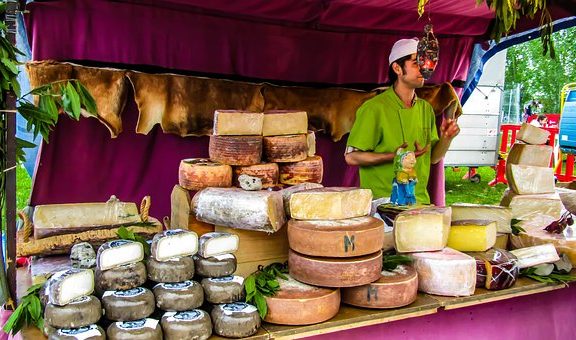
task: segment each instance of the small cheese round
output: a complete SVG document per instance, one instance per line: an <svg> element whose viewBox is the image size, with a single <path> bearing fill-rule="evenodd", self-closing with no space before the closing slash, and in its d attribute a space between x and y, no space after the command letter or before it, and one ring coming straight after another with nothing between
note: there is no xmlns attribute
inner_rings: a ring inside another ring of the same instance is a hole
<svg viewBox="0 0 576 340"><path fill-rule="evenodd" d="M102 340L106 339L106 334L102 328L97 325L93 324L84 327L64 329L60 329L54 330L49 334L48 340L76 340L80 339L85 340Z"/></svg>
<svg viewBox="0 0 576 340"><path fill-rule="evenodd" d="M147 289L142 287L138 287L130 290L110 291L105 292L102 297L102 304L104 308L106 318L113 321L131 321L146 318L154 312L155 302L153 293Z"/></svg>
<svg viewBox="0 0 576 340"><path fill-rule="evenodd" d="M212 257L205 258L197 255L194 256L195 270L197 274L203 277L212 277L212 278L232 275L236 271L237 265L237 261L236 257L232 254L225 254Z"/></svg>
<svg viewBox="0 0 576 340"><path fill-rule="evenodd" d="M146 267L143 262L138 262L136 263L126 264L119 267L103 271L97 268L95 271L95 278L96 290L100 292L111 290L125 290L134 288L140 286L145 283L147 278Z"/></svg>
<svg viewBox="0 0 576 340"><path fill-rule="evenodd" d="M148 279L156 282L167 283L180 282L192 279L194 275L194 261L191 255L172 260L161 262L149 257L146 264Z"/></svg>
<svg viewBox="0 0 576 340"><path fill-rule="evenodd" d="M235 303L215 305L211 312L212 322L214 326L214 332L221 336L235 338L247 337L256 333L261 324L261 319L255 306L241 302Z"/></svg>
<svg viewBox="0 0 576 340"><path fill-rule="evenodd" d="M167 311L182 311L194 309L200 307L204 300L204 292L202 286L197 282L189 280L177 283L159 283L153 288L153 292L156 299L156 304L158 308Z"/></svg>
<svg viewBox="0 0 576 340"><path fill-rule="evenodd" d="M284 163L279 165L279 169L280 175L279 174L280 183L290 185L295 185L303 183L321 183L323 178L323 162L321 156L313 156L299 162L289 163Z"/></svg>
<svg viewBox="0 0 576 340"><path fill-rule="evenodd" d="M146 319L142 319L131 321L111 323L107 330L107 335L109 339L118 340L163 340L163 335L162 330L158 320L148 318Z"/></svg>
<svg viewBox="0 0 576 340"><path fill-rule="evenodd" d="M202 286L204 289L205 296L207 301L214 304L230 303L242 300L244 296L244 291L243 286L244 278L239 276L225 276L227 277L213 278L206 278L201 281Z"/></svg>
<svg viewBox="0 0 576 340"><path fill-rule="evenodd" d="M306 134L295 134L297 135L273 136L269 136L263 137L263 156L270 162L297 162L305 160L308 156L308 147Z"/></svg>
<svg viewBox="0 0 576 340"><path fill-rule="evenodd" d="M44 318L46 323L55 328L78 328L90 325L96 323L102 315L102 309L100 301L95 296L84 296L73 301L63 306L57 306L50 303L47 304L45 309Z"/></svg>
<svg viewBox="0 0 576 340"><path fill-rule="evenodd" d="M164 339L169 340L201 340L208 339L212 333L212 324L211 319L207 312L197 309L179 312L167 312L162 316L161 323L164 335Z"/></svg>
<svg viewBox="0 0 576 340"><path fill-rule="evenodd" d="M232 183L232 169L230 165L223 164L206 159L198 158L191 158L182 160L179 167L179 185L184 188L189 190L196 191L200 190L206 187L230 187Z"/></svg>

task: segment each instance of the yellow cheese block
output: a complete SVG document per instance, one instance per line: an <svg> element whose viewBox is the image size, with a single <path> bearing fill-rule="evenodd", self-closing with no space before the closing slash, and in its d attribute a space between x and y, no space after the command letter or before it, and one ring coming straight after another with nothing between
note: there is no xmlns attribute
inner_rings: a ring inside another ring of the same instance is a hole
<svg viewBox="0 0 576 340"><path fill-rule="evenodd" d="M432 251L440 250L446 247L450 229L451 211L451 207L425 207L409 210L398 214L394 221L394 229L395 247L398 252L409 252Z"/></svg>
<svg viewBox="0 0 576 340"><path fill-rule="evenodd" d="M264 116L262 132L262 136L272 136L298 134L306 134L308 131L308 122L307 113L304 111L278 110L264 112Z"/></svg>
<svg viewBox="0 0 576 340"><path fill-rule="evenodd" d="M494 205L488 205L464 203L456 203L451 205L452 211L452 221L473 219L492 220L497 222L497 231L500 233L511 233L511 228L512 210L506 207Z"/></svg>
<svg viewBox="0 0 576 340"><path fill-rule="evenodd" d="M510 150L507 158L506 159L507 164L516 164L532 166L543 167L548 167L550 163L553 152L553 147L549 145L533 145L527 144L515 143Z"/></svg>
<svg viewBox="0 0 576 340"><path fill-rule="evenodd" d="M237 110L216 110L214 116L213 135L261 135L263 126L264 117L264 113L249 112Z"/></svg>
<svg viewBox="0 0 576 340"><path fill-rule="evenodd" d="M292 194L290 198L290 209L291 217L295 219L308 220L322 220L345 219L369 215L371 208L372 192L368 189L351 188L341 187L324 187L326 188L313 189Z"/></svg>
<svg viewBox="0 0 576 340"><path fill-rule="evenodd" d="M459 251L485 251L490 248L493 247L496 241L496 222L487 220L461 220L452 222L448 240L448 247L452 248Z"/></svg>

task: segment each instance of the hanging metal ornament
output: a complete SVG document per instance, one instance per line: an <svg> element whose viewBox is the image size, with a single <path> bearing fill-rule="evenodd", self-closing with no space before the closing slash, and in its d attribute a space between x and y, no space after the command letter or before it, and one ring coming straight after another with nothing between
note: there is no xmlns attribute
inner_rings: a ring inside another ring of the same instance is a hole
<svg viewBox="0 0 576 340"><path fill-rule="evenodd" d="M417 61L422 75L425 79L429 79L434 71L437 65L439 58L439 46L438 41L434 35L433 30L432 23L427 23L424 28L424 35L419 41L417 48Z"/></svg>

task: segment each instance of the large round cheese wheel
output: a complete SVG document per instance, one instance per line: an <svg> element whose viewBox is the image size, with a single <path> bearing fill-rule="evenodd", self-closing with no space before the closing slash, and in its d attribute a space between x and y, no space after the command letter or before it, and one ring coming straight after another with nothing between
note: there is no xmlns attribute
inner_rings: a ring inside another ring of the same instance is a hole
<svg viewBox="0 0 576 340"><path fill-rule="evenodd" d="M287 280L279 279L280 289L274 296L266 297L266 302L269 309L264 321L276 324L289 325L305 325L317 323L325 321L333 317L338 313L340 304L340 290L331 288L322 288L308 285L297 281L288 275Z"/></svg>
<svg viewBox="0 0 576 340"><path fill-rule="evenodd" d="M261 162L262 152L262 136L225 136L211 135L209 145L209 156L211 160L225 164L243 166L257 164Z"/></svg>
<svg viewBox="0 0 576 340"><path fill-rule="evenodd" d="M213 278L206 278L201 281L202 286L204 290L206 302L207 301L214 304L230 303L242 300L244 296L244 291L243 286L244 278L239 276L225 276L227 277Z"/></svg>
<svg viewBox="0 0 576 340"><path fill-rule="evenodd" d="M367 284L375 281L380 278L382 263L382 252L379 251L373 254L361 256L353 258L336 258L316 257L300 254L292 250L289 250L288 262L290 275L297 280L308 284L325 287L352 287Z"/></svg>
<svg viewBox="0 0 576 340"><path fill-rule="evenodd" d="M365 216L356 218L337 220L296 220L292 219L288 221L288 240L291 249L302 254L315 256L328 257L352 257L370 254L380 251L382 249L384 240L384 222L374 217Z"/></svg>
<svg viewBox="0 0 576 340"><path fill-rule="evenodd" d="M207 312L197 309L178 312L167 312L162 316L161 323L165 340L204 340L209 338L212 333L212 324L211 319Z"/></svg>
<svg viewBox="0 0 576 340"><path fill-rule="evenodd" d="M119 267L103 271L97 268L95 270L95 281L96 291L101 292L112 290L125 290L134 288L140 286L146 282L147 278L146 267L143 262L138 262L136 263L126 264Z"/></svg>
<svg viewBox="0 0 576 340"><path fill-rule="evenodd" d="M280 175L280 183L290 185L295 185L308 182L313 183L321 183L323 178L323 164L321 156L313 156L299 162L289 163L284 163L279 165Z"/></svg>
<svg viewBox="0 0 576 340"><path fill-rule="evenodd" d="M163 340L163 335L162 330L158 320L148 318L146 319L142 319L131 321L111 323L107 330L108 339L115 340Z"/></svg>
<svg viewBox="0 0 576 340"><path fill-rule="evenodd" d="M138 287L130 290L110 291L105 292L102 297L102 304L105 311L105 317L110 320L115 321L131 321L146 318L154 312L155 306L154 294L148 289L142 287Z"/></svg>
<svg viewBox="0 0 576 340"><path fill-rule="evenodd" d="M298 134L296 135L274 136L269 136L263 137L263 152L264 158L271 162L297 162L305 160L308 156L307 154L308 150L306 134Z"/></svg>
<svg viewBox="0 0 576 340"><path fill-rule="evenodd" d="M215 305L211 312L212 322L214 326L214 332L221 336L235 338L247 337L256 333L261 324L261 319L255 306L241 302L235 303Z"/></svg>
<svg viewBox="0 0 576 340"><path fill-rule="evenodd" d="M232 169L230 165L223 164L206 159L198 158L192 158L181 160L179 168L179 185L186 189L196 191L200 190L206 187L230 187L232 184Z"/></svg>
<svg viewBox="0 0 576 340"><path fill-rule="evenodd" d="M264 163L248 166L239 166L234 168L233 182L234 186L239 187L238 177L243 174L251 176L260 178L262 181L262 187L265 188L272 187L278 184L279 173L279 169L278 164L274 163Z"/></svg>
<svg viewBox="0 0 576 340"><path fill-rule="evenodd" d="M396 308L410 304L415 301L417 296L418 284L418 278L416 270L410 266L401 265L391 271L383 270L379 279L372 283L356 287L341 288L342 302L352 305L367 308Z"/></svg>
<svg viewBox="0 0 576 340"><path fill-rule="evenodd" d="M194 255L195 270L197 274L203 277L210 277L214 278L232 275L236 271L237 265L237 261L236 257L232 254L225 254L212 257L205 258L197 255Z"/></svg>
<svg viewBox="0 0 576 340"><path fill-rule="evenodd" d="M106 334L102 328L97 325L93 324L86 326L77 328L63 329L59 329L51 331L49 335L48 340L76 340L80 339L85 340L102 340L106 339Z"/></svg>
<svg viewBox="0 0 576 340"><path fill-rule="evenodd" d="M78 328L90 325L96 323L102 315L102 307L100 302L95 296L85 296L75 300L68 304L63 306L59 306L48 303L45 308L44 319L46 323L55 328Z"/></svg>
<svg viewBox="0 0 576 340"><path fill-rule="evenodd" d="M192 279L194 275L194 261L192 256L186 256L163 262L161 262L149 257L146 264L148 279L157 282L165 283L180 282Z"/></svg>
<svg viewBox="0 0 576 340"><path fill-rule="evenodd" d="M202 286L197 282L189 280L177 283L159 283L153 288L153 292L156 299L156 304L158 308L167 311L182 311L194 309L200 307L204 300L204 292Z"/></svg>

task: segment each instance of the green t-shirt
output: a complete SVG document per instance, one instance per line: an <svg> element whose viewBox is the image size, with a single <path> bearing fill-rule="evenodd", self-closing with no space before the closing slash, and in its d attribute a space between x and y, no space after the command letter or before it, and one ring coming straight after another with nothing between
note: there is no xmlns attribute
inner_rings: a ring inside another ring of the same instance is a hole
<svg viewBox="0 0 576 340"><path fill-rule="evenodd" d="M415 151L414 141L422 147L429 144L432 148L439 140L436 128L434 111L431 105L423 99L416 98L414 105L407 109L391 87L383 93L365 102L358 110L356 114L356 119L349 135L347 145L363 151L370 151L380 153L388 153L393 152L406 141L408 145L407 150ZM360 184L362 188L368 188L372 190L374 198L390 197L394 175L393 162L389 162L380 165L360 167ZM430 169L431 147L429 151L417 158L416 170L418 181L415 191L417 203L424 204L430 204L430 199L427 190Z"/></svg>

